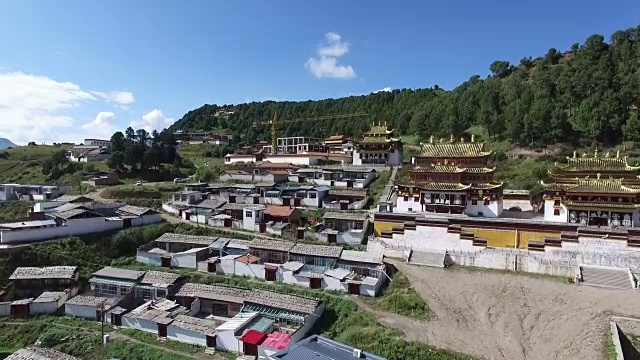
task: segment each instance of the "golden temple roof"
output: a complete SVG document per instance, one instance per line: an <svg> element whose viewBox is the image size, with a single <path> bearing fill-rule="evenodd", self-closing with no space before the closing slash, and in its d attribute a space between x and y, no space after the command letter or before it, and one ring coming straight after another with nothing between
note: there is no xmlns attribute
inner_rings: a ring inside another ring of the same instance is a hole
<svg viewBox="0 0 640 360"><path fill-rule="evenodd" d="M480 142L455 142L451 141L447 143L441 140L440 142L435 142L431 141L421 146L421 153L416 156L425 157L442 157L446 158L457 157L478 157L490 155L492 151L484 151L485 144Z"/></svg>
<svg viewBox="0 0 640 360"><path fill-rule="evenodd" d="M368 144L375 143L380 143L382 144L396 142L400 141L400 139L398 138L393 138L389 137L389 138L381 136L365 136L361 141L360 139L359 143L370 143Z"/></svg>
<svg viewBox="0 0 640 360"><path fill-rule="evenodd" d="M589 177L578 179L577 178L575 183L553 183L547 184L541 181L541 186L546 190L564 191L568 193L588 193L611 194L640 194L640 187L631 186L623 184L623 179L617 179L609 178L607 179L601 178L599 173L596 178L589 178Z"/></svg>
<svg viewBox="0 0 640 360"><path fill-rule="evenodd" d="M579 157L576 151L574 151L573 157L567 157L567 164L555 164L556 168L562 171L636 171L640 170L640 166L630 166L627 161L627 157L620 157L620 151L617 151L615 157L611 156L609 152L606 153L604 157L598 155L598 148L594 152L593 156L588 156L585 152Z"/></svg>
<svg viewBox="0 0 640 360"><path fill-rule="evenodd" d="M461 191L470 189L483 190L497 189L503 186L504 182L494 183L483 183L469 184L457 183L435 182L412 182L409 184L399 184L398 187L413 187L419 189L433 190L452 191Z"/></svg>
<svg viewBox="0 0 640 360"><path fill-rule="evenodd" d="M378 135L385 135L392 134L393 130L389 128L386 122L386 120L384 123L378 122L377 126L375 122L370 129L370 130L364 133L365 134Z"/></svg>
<svg viewBox="0 0 640 360"><path fill-rule="evenodd" d="M493 172L496 168L480 167L461 167L454 165L431 165L433 166L420 167L422 166L417 166L410 170L413 172L439 173L463 173L463 172L476 174L489 173Z"/></svg>
<svg viewBox="0 0 640 360"><path fill-rule="evenodd" d="M607 202L596 202L578 201L569 200L565 201L566 206L579 207L592 207L601 209L606 208L614 208L633 209L640 208L640 204L627 203Z"/></svg>
<svg viewBox="0 0 640 360"><path fill-rule="evenodd" d="M503 186L505 184L502 182L498 182L500 183L476 183L471 185L471 188L474 189L486 190L499 188Z"/></svg>

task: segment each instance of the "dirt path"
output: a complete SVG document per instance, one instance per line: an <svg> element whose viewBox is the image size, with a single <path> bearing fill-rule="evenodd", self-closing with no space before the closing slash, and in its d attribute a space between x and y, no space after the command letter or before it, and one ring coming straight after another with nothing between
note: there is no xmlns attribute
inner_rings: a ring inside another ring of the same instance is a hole
<svg viewBox="0 0 640 360"><path fill-rule="evenodd" d="M416 321L399 315L384 313L367 308L365 303L362 308L374 314L382 324L404 331L408 339L422 341L434 346L453 350L484 358L504 360L599 359L603 357L602 345L609 326L609 319L612 314L640 316L640 293L629 290L617 290L565 284L551 280L534 278L520 275L463 270L454 271L423 267L394 262L398 269L406 275L416 290L425 300L432 310L435 318L427 322Z"/></svg>

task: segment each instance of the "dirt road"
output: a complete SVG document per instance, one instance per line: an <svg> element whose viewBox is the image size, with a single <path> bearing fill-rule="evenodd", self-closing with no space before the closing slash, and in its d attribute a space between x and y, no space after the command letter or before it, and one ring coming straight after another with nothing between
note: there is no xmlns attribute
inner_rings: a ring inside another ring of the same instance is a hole
<svg viewBox="0 0 640 360"><path fill-rule="evenodd" d="M426 301L436 317L428 322L421 322L392 314L376 313L382 324L402 330L409 339L421 341L437 347L449 349L488 359L510 360L603 359L603 339L609 328L610 315L640 316L640 292L599 288L566 284L556 281L513 274L504 274L465 270L446 270L416 266L395 262L396 267L407 276L417 291Z"/></svg>

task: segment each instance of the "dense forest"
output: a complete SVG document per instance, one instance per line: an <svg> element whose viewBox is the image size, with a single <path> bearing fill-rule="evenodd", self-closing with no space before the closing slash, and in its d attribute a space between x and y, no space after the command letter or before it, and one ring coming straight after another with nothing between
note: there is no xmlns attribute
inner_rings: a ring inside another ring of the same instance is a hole
<svg viewBox="0 0 640 360"><path fill-rule="evenodd" d="M541 58L524 57L518 65L503 61L494 61L490 66L491 75L484 79L476 75L449 92L437 87L425 89L404 89L336 99L298 102L255 102L233 106L236 112L227 117L218 117L214 114L220 107L213 105L205 105L189 112L169 129L190 131L222 129L233 133L237 145L251 143L258 139L267 139L269 133L266 125L254 126L254 122L271 118L276 107L283 118L309 118L325 115L359 112L367 112L368 116L347 120L299 122L281 125L281 135L286 136L297 134L321 137L333 134L358 135L374 121L388 121L401 135L416 135L425 140L431 135L448 138L450 134L459 135L472 126L483 126L491 140L508 141L515 145L539 147L560 142L577 146L598 143L606 145L618 144L623 140L640 141L640 27L614 32L608 43L602 35L592 35L581 45L577 43L564 52L552 48Z"/></svg>

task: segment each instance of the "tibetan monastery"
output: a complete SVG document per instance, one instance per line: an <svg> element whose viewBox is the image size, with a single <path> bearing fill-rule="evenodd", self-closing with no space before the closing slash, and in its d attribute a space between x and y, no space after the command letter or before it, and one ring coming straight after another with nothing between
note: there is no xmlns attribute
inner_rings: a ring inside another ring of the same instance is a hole
<svg viewBox="0 0 640 360"><path fill-rule="evenodd" d="M564 222L594 226L627 227L640 227L640 178L638 177L640 166L630 166L627 161L627 157L621 157L618 151L615 157L608 154L599 157L597 148L593 156L583 155L578 157L575 151L573 157L567 157L567 164L555 164L555 169L549 172L553 182L541 184L544 190L544 216L546 221Z"/></svg>
<svg viewBox="0 0 640 360"><path fill-rule="evenodd" d="M386 165L395 166L402 165L403 159L403 146L401 140L395 136L394 131L387 126L386 122L374 124L369 131L363 134L363 138L355 144L353 154L353 165Z"/></svg>
<svg viewBox="0 0 640 360"><path fill-rule="evenodd" d="M422 145L421 153L412 158L413 167L410 171L410 184L396 184L397 198L395 211L407 213L414 212L427 212L461 214L482 217L498 217L503 209L503 183L493 181L494 168L487 167L491 151L485 151L485 143L475 141L475 137L471 136L471 142L466 142L463 138L457 143L452 136L449 142L441 140L435 143L432 136L429 143Z"/></svg>

